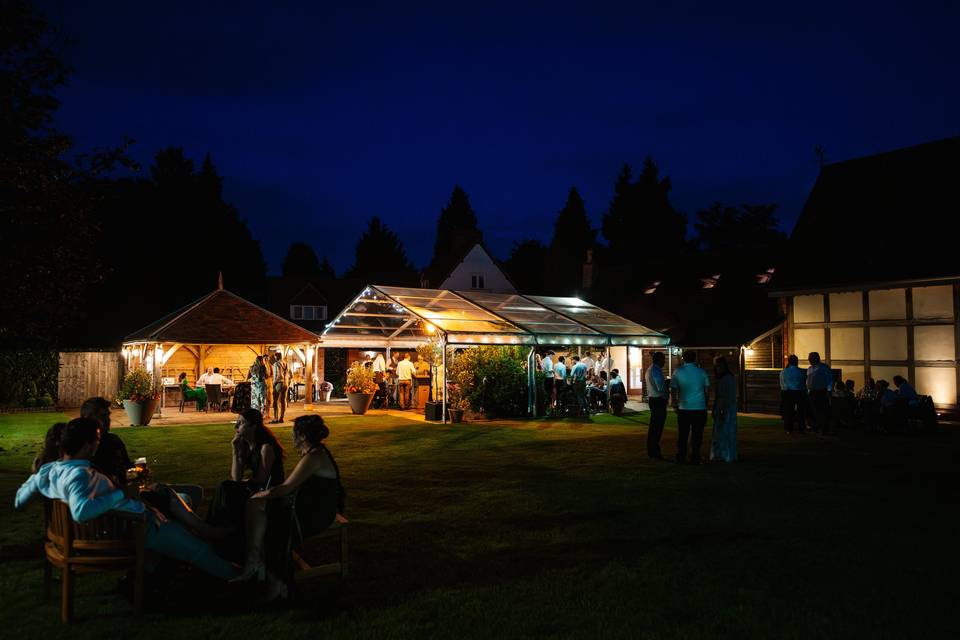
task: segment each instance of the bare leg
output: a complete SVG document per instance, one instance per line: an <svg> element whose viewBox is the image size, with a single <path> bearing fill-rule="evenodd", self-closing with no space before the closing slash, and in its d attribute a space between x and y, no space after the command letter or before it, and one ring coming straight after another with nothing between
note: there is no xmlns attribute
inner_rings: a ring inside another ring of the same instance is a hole
<svg viewBox="0 0 960 640"><path fill-rule="evenodd" d="M170 513L174 520L179 522L190 530L195 531L199 536L210 540L223 538L233 532L233 528L213 526L207 523L196 515L192 510L175 491L171 490L169 503Z"/></svg>
<svg viewBox="0 0 960 640"><path fill-rule="evenodd" d="M239 579L246 580L258 574L262 576L264 568L262 554L263 542L267 525L267 516L266 512L267 500L263 499L251 499L247 501L245 514L247 541L246 558L243 572Z"/></svg>

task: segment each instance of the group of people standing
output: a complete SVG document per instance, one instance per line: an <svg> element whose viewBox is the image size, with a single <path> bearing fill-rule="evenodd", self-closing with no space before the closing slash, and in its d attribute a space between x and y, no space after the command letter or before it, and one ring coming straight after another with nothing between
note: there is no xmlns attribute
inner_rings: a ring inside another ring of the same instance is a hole
<svg viewBox="0 0 960 640"><path fill-rule="evenodd" d="M404 410L409 409L413 403L413 394L417 393L419 380L431 377L430 364L418 353L416 362L412 361L409 352L401 355L392 354L389 364L383 353L377 353L373 360L364 362L364 366L372 369L374 376L374 381L378 388L373 402L374 408L387 408L392 405Z"/></svg>
<svg viewBox="0 0 960 640"><path fill-rule="evenodd" d="M669 382L664 375L665 353L657 351L652 354L652 363L644 373L645 389L650 409L650 424L647 440L647 455L652 459L663 459L660 444L670 402L677 412L679 437L676 458L678 462L700 463L703 436L707 421L707 409L710 384L708 374L698 365L696 352L688 350L683 353L684 364L675 371ZM588 352L584 358L575 355L568 358L549 350L540 359L540 370L545 374L544 389L551 415L562 415L565 401L571 397L584 416L595 411L606 411L609 397L609 410L620 416L627 398L626 388L609 354L595 359ZM721 356L714 360L714 374L716 386L712 407L714 423L710 459L732 463L738 458L736 441L737 389L735 378L725 358Z"/></svg>
<svg viewBox="0 0 960 640"><path fill-rule="evenodd" d="M81 416L67 423L57 423L47 431L43 449L34 461L33 473L16 492L15 508L21 508L37 495L66 503L75 522L84 523L113 510L140 515L146 519L145 548L155 554L190 564L212 576L233 582L262 578L266 601L287 596L290 576L289 538L294 517L301 535L311 535L327 528L344 508L344 495L339 470L331 453L323 443L330 432L319 415L298 416L293 425L293 444L302 456L288 477L283 470L286 454L277 437L264 425L262 412L251 409L243 411L235 424L229 478L219 485L206 519L197 515L204 493L199 485L171 485L145 481L131 461L123 441L110 430L110 403L102 398L91 398L81 407ZM159 559L152 556L146 566L148 573L154 573Z"/></svg>

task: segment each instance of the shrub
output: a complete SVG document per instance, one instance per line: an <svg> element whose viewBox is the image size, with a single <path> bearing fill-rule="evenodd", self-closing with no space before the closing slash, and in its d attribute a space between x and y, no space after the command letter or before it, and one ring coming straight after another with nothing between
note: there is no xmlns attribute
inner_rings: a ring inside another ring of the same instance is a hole
<svg viewBox="0 0 960 640"><path fill-rule="evenodd" d="M152 378L145 368L139 367L129 372L128 372L123 381L119 396L120 399L126 399L138 402L141 402L151 398L155 399L159 397L159 393L155 391Z"/></svg>
<svg viewBox="0 0 960 640"><path fill-rule="evenodd" d="M448 357L448 381L457 386L460 395L472 411L481 412L486 416L492 418L525 416L527 412L527 393L526 348L517 346L480 346L465 349L455 355L451 365Z"/></svg>
<svg viewBox="0 0 960 640"><path fill-rule="evenodd" d="M351 366L347 372L346 383L346 393L359 393L372 394L376 392L377 388L375 383L372 369L364 367L362 363L356 362Z"/></svg>
<svg viewBox="0 0 960 640"><path fill-rule="evenodd" d="M32 397L28 397L24 402L23 405L26 407L31 408L37 406L37 398Z"/></svg>
<svg viewBox="0 0 960 640"><path fill-rule="evenodd" d="M37 398L37 406L42 407L49 407L53 405L53 400L50 395L43 395Z"/></svg>
<svg viewBox="0 0 960 640"><path fill-rule="evenodd" d="M59 361L58 352L54 350L34 349L22 349L18 350L0 350L0 403L20 406L26 398L48 395L55 400L57 396Z"/></svg>

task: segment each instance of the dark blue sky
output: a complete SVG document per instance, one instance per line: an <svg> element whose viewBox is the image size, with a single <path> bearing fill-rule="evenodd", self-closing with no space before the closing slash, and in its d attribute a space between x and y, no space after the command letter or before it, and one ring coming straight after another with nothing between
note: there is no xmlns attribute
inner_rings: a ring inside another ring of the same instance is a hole
<svg viewBox="0 0 960 640"><path fill-rule="evenodd" d="M672 180L674 205L691 216L714 201L779 204L784 228L789 230L817 173L814 145L823 144L829 162L960 134L960 49L957 45L960 2L782 3L435 3L285 3L167 2L42 2L52 21L76 41L63 54L76 71L63 92L58 124L84 148L117 144L125 134L138 140L132 154L146 167L161 146L180 145L198 161L209 151L225 179L225 191L260 239L273 273L291 240L307 240L341 271L351 264L356 241L370 216L378 215L398 232L418 267L430 261L437 215L457 182L468 191L488 244L498 257L506 257L512 242L527 236L549 241L553 220L571 185L578 186L597 225L610 198L614 179L624 161L638 166L649 153Z"/></svg>

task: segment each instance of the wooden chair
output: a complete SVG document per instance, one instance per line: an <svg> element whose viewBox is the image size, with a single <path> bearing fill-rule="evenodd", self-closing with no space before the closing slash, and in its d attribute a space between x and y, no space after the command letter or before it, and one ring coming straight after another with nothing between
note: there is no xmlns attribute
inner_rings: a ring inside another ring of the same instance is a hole
<svg viewBox="0 0 960 640"><path fill-rule="evenodd" d="M349 522L345 516L337 514L335 520L326 530L302 539L301 543L291 550L291 555L297 575L307 578L326 575L337 575L342 579L348 574L348 548L347 533ZM338 557L336 561L319 564L312 564L304 558L307 548L322 540L335 539L338 547Z"/></svg>
<svg viewBox="0 0 960 640"><path fill-rule="evenodd" d="M66 624L71 623L73 612L73 595L74 573L91 573L135 569L134 596L135 613L140 614L142 610L143 593L145 529L145 517L141 514L130 514L114 511L84 523L78 523L73 520L67 504L59 500L46 500L45 511L47 538L45 546L46 563L44 569L44 598L50 600L53 566L62 570L61 619Z"/></svg>

